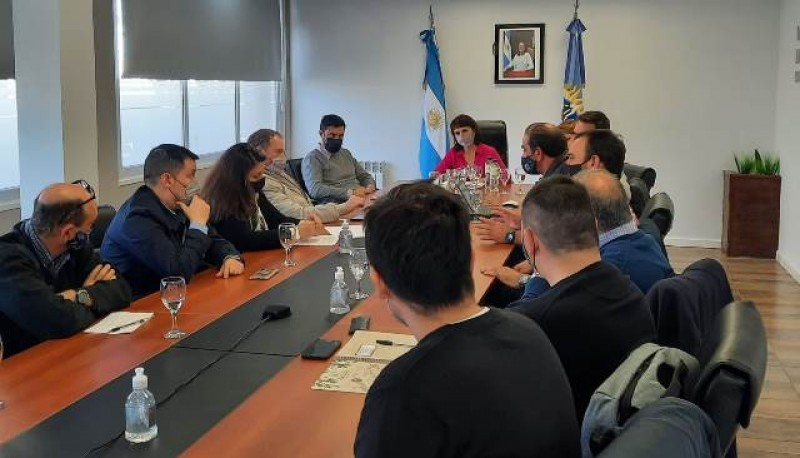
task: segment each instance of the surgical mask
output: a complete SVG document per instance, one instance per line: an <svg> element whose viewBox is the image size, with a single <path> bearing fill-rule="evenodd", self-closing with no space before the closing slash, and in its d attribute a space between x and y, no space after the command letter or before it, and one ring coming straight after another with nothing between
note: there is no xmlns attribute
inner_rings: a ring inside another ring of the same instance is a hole
<svg viewBox="0 0 800 458"><path fill-rule="evenodd" d="M78 231L75 237L67 242L67 247L69 251L74 252L82 251L89 243L89 234L79 231Z"/></svg>
<svg viewBox="0 0 800 458"><path fill-rule="evenodd" d="M343 139L326 138L324 144L325 149L329 152L333 154L339 152L342 147Z"/></svg>
<svg viewBox="0 0 800 458"><path fill-rule="evenodd" d="M536 167L536 161L531 157L524 157L524 155L521 159L521 164L526 173L531 175L538 174Z"/></svg>
<svg viewBox="0 0 800 458"><path fill-rule="evenodd" d="M527 250L523 241L522 246L523 253L525 257L525 258L531 266L534 273L534 274L538 275L538 271L536 267L535 258L535 254L531 255Z"/></svg>
<svg viewBox="0 0 800 458"><path fill-rule="evenodd" d="M250 182L251 189L257 193L261 192L265 186L266 178L267 177L262 177L262 178L254 182Z"/></svg>
<svg viewBox="0 0 800 458"><path fill-rule="evenodd" d="M573 176L582 171L582 164L568 165L570 164L564 164L564 166L563 166L567 176Z"/></svg>
<svg viewBox="0 0 800 458"><path fill-rule="evenodd" d="M199 185L195 182L191 182L186 186L173 176L176 182L183 186L185 190L185 195L182 199L170 189L170 191L177 200L182 202L187 205L190 205L192 199L195 195L199 193L200 189Z"/></svg>
<svg viewBox="0 0 800 458"><path fill-rule="evenodd" d="M474 135L469 134L465 134L458 138L457 140L460 145L465 148L470 146L473 145L474 141Z"/></svg>
<svg viewBox="0 0 800 458"><path fill-rule="evenodd" d="M285 157L284 157L273 160L272 162L268 168L274 170L284 170L286 166L286 161Z"/></svg>

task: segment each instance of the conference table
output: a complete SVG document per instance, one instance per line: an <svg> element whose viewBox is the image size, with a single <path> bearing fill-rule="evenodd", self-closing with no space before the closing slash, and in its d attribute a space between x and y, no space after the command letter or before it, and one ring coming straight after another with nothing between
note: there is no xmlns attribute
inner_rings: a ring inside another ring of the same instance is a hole
<svg viewBox="0 0 800 458"><path fill-rule="evenodd" d="M310 389L330 361L301 360L298 353L317 337L347 341L350 318L361 315L371 316L371 330L409 334L409 330L391 316L383 302L373 295L355 305L350 313L342 316L329 314L329 294L336 265L342 265L348 273L347 257L329 246L296 246L293 251L296 267L282 267L283 250L245 253L245 274L227 279L217 279L213 268L200 273L189 283L186 302L178 317L178 327L190 334L179 341L162 338L170 326L170 317L157 292L132 303L127 311L152 312L155 316L131 334L107 335L81 333L70 338L48 341L0 363L0 398L7 405L0 412L0 456L283 456L324 457L350 456L365 395ZM130 392L133 368L142 365L149 378L149 387L159 403L157 411L158 437L147 444L130 444L124 438L124 401ZM477 300L487 292L493 279L480 273L482 268L504 264L512 246L479 241L473 229L473 275ZM275 304L290 305L293 315L280 321L260 321L265 306ZM280 268L279 274L266 282L247 278L263 267ZM372 287L367 278L362 282L369 293ZM347 280L353 290L355 281L347 273ZM499 200L518 197L500 194Z"/></svg>

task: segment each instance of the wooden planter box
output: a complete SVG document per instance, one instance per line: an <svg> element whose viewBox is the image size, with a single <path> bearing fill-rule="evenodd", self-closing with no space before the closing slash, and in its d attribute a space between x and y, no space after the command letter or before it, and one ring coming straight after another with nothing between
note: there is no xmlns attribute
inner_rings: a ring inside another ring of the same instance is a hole
<svg viewBox="0 0 800 458"><path fill-rule="evenodd" d="M780 194L781 176L749 175L738 174L731 171L724 171L724 196L722 249L727 256L742 256L762 258L775 258L779 239L780 213Z"/></svg>

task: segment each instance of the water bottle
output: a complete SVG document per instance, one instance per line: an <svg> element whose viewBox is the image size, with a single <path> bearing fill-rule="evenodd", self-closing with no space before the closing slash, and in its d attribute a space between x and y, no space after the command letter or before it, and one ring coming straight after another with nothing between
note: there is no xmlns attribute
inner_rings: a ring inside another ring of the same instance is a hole
<svg viewBox="0 0 800 458"><path fill-rule="evenodd" d="M139 443L150 441L158 435L158 429L156 423L156 402L152 393L147 389L148 383L148 379L142 367L136 367L133 379L133 391L128 397L125 404L126 422L125 438L130 442Z"/></svg>
<svg viewBox="0 0 800 458"><path fill-rule="evenodd" d="M339 236L338 242L339 246L339 253L348 255L351 253L353 234L349 228L349 224L347 219L342 219L342 227Z"/></svg>
<svg viewBox="0 0 800 458"><path fill-rule="evenodd" d="M344 314L350 312L350 307L348 303L349 293L349 289L344 279L344 271L341 266L337 266L334 277L335 278L331 288L330 299L330 312L334 314Z"/></svg>

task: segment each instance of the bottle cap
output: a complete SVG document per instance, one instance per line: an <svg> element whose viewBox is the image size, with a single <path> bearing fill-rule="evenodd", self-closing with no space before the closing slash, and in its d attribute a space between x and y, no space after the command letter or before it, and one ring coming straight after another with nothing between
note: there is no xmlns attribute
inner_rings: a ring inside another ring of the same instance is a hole
<svg viewBox="0 0 800 458"><path fill-rule="evenodd" d="M343 267L339 266L336 267L335 276L335 280L344 280L344 274Z"/></svg>
<svg viewBox="0 0 800 458"><path fill-rule="evenodd" d="M144 373L144 368L138 366L135 370L135 374L133 378L133 390L140 390L147 389L148 383L148 377Z"/></svg>

